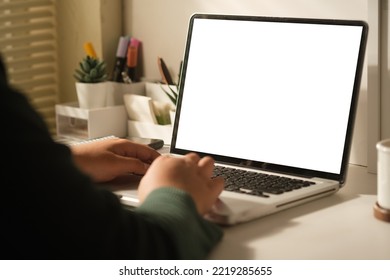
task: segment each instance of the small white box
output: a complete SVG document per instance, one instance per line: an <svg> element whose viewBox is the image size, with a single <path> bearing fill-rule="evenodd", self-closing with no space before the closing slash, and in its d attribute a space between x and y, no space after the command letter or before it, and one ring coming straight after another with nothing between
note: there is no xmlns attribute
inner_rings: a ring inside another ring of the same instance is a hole
<svg viewBox="0 0 390 280"><path fill-rule="evenodd" d="M127 136L127 114L124 105L112 106L93 109L80 109L77 102L73 102L71 103L59 104L55 106L57 127L57 136L61 136L79 139L90 139L103 137L112 135L119 137L123 137Z"/></svg>

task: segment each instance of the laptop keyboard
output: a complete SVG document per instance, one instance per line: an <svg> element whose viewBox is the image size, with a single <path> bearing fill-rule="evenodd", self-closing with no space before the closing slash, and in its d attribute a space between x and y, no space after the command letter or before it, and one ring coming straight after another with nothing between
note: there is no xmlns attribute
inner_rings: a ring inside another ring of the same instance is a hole
<svg viewBox="0 0 390 280"><path fill-rule="evenodd" d="M265 197L269 197L269 194L279 194L314 185L315 183L311 181L304 180L260 173L239 169L229 168L221 166L215 166L213 174L213 177L222 176L225 180L225 190L241 193L245 193L257 196Z"/></svg>

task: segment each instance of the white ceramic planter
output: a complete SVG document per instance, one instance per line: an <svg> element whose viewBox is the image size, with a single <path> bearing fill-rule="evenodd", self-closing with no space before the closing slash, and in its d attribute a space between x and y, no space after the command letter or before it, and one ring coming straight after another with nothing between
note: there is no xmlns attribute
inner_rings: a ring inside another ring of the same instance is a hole
<svg viewBox="0 0 390 280"><path fill-rule="evenodd" d="M76 88L79 105L80 108L85 109L92 109L106 107L107 105L107 86L106 82L96 83L84 83L76 82Z"/></svg>

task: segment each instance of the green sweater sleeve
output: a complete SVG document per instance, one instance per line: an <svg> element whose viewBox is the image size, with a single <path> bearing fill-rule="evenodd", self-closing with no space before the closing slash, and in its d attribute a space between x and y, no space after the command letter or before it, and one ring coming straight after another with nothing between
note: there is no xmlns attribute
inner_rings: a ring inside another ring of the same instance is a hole
<svg viewBox="0 0 390 280"><path fill-rule="evenodd" d="M206 220L198 214L194 203L189 194L179 189L169 187L165 187L156 190L149 195L145 201L135 212L143 217L150 222L157 225L172 238L176 246L171 250L175 250L174 254L181 259L202 259L206 257L208 253L222 237L222 230L217 225L213 224Z"/></svg>

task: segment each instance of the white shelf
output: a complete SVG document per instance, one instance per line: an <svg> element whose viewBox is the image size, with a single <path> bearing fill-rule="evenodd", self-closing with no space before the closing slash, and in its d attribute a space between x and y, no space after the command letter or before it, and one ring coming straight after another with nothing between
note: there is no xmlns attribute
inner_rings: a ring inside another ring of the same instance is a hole
<svg viewBox="0 0 390 280"><path fill-rule="evenodd" d="M123 105L92 109L82 109L78 107L78 103L71 103L59 104L55 106L57 127L57 136L62 137L67 137L81 139L90 139L103 137L112 135L119 137L123 137L127 136L127 116L125 108Z"/></svg>

